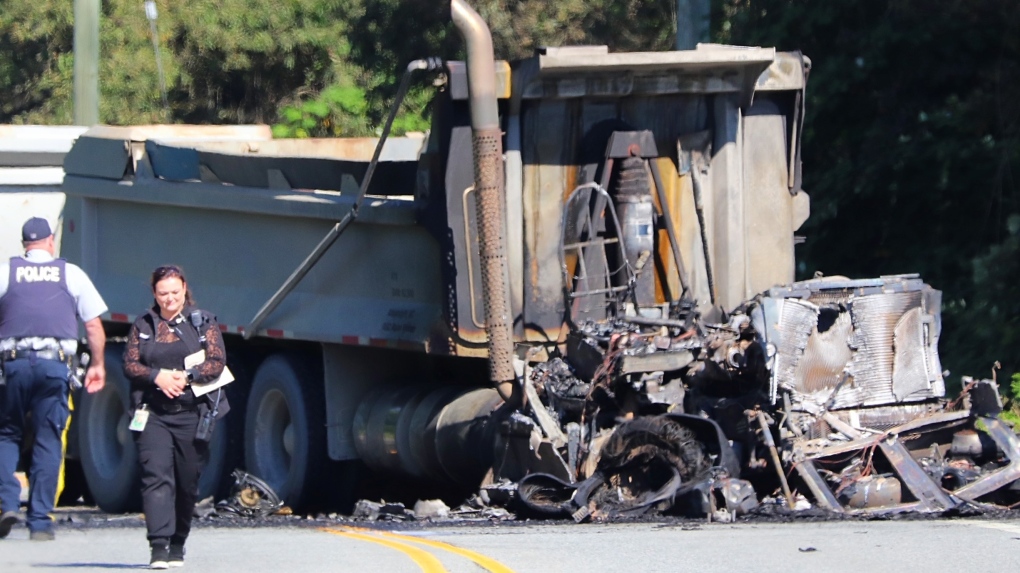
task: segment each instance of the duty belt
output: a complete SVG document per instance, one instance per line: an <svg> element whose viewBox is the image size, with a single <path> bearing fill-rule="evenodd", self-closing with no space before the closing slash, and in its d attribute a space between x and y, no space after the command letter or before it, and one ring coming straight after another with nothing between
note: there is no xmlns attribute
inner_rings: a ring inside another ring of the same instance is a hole
<svg viewBox="0 0 1020 573"><path fill-rule="evenodd" d="M165 401L159 402L149 401L149 407L150 409L162 414L174 414L182 412L190 412L197 411L197 404L193 403L182 403L176 400L171 401Z"/></svg>
<svg viewBox="0 0 1020 573"><path fill-rule="evenodd" d="M14 349L0 352L0 361L11 361L17 359L34 357L45 360L56 360L62 362L67 362L68 357L63 350L44 350Z"/></svg>

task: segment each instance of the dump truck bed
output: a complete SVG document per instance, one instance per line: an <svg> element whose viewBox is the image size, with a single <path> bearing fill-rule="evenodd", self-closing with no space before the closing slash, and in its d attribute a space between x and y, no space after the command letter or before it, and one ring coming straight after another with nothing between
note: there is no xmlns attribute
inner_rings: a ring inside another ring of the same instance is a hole
<svg viewBox="0 0 1020 573"><path fill-rule="evenodd" d="M155 266L168 263L182 264L199 305L215 310L225 331L243 335L252 318L331 228L350 211L375 139L285 142L267 140L183 143L172 138L144 139L144 130L100 127L83 135L66 158L64 190L69 196L64 223L63 255L84 267L111 305L107 320L126 323L152 304L147 278ZM414 166L422 138L398 138L387 143L372 187L356 221L254 335L315 341L425 349L430 330L440 317L439 251L431 238L417 225L413 198Z"/></svg>

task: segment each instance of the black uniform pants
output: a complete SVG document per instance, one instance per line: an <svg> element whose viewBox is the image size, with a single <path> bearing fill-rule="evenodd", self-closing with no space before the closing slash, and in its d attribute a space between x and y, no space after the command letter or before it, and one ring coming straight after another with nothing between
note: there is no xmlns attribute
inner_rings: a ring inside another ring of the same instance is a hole
<svg viewBox="0 0 1020 573"><path fill-rule="evenodd" d="M208 457L208 442L199 442L194 439L199 416L197 411L185 411L169 414L152 411L143 432L134 432L142 471L141 477L143 508L149 540L171 540L183 543L190 531L194 507L197 499L199 475Z"/></svg>

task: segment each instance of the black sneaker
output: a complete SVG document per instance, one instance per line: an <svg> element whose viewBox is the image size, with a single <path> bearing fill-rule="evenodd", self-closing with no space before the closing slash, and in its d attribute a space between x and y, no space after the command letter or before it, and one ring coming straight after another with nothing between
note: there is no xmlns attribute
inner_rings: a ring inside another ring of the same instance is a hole
<svg viewBox="0 0 1020 573"><path fill-rule="evenodd" d="M151 548L150 569L159 569L161 570L168 569L169 565L169 550L168 546L159 544L161 545L153 545Z"/></svg>
<svg viewBox="0 0 1020 573"><path fill-rule="evenodd" d="M13 510L11 511L7 511L0 514L0 538L5 538L10 532L14 525L18 524L21 520L19 513Z"/></svg>
<svg viewBox="0 0 1020 573"><path fill-rule="evenodd" d="M185 549L183 543L171 543L169 547L169 552L168 563L169 567L182 567L184 564Z"/></svg>

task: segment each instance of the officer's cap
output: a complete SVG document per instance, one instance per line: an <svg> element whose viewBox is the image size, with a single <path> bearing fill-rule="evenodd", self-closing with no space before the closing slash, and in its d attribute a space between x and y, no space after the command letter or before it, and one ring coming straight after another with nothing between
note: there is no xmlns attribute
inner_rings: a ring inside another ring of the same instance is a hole
<svg viewBox="0 0 1020 573"><path fill-rule="evenodd" d="M22 238L24 242L35 242L46 238L52 235L49 224L45 219L38 217L34 217L26 221L22 228Z"/></svg>

